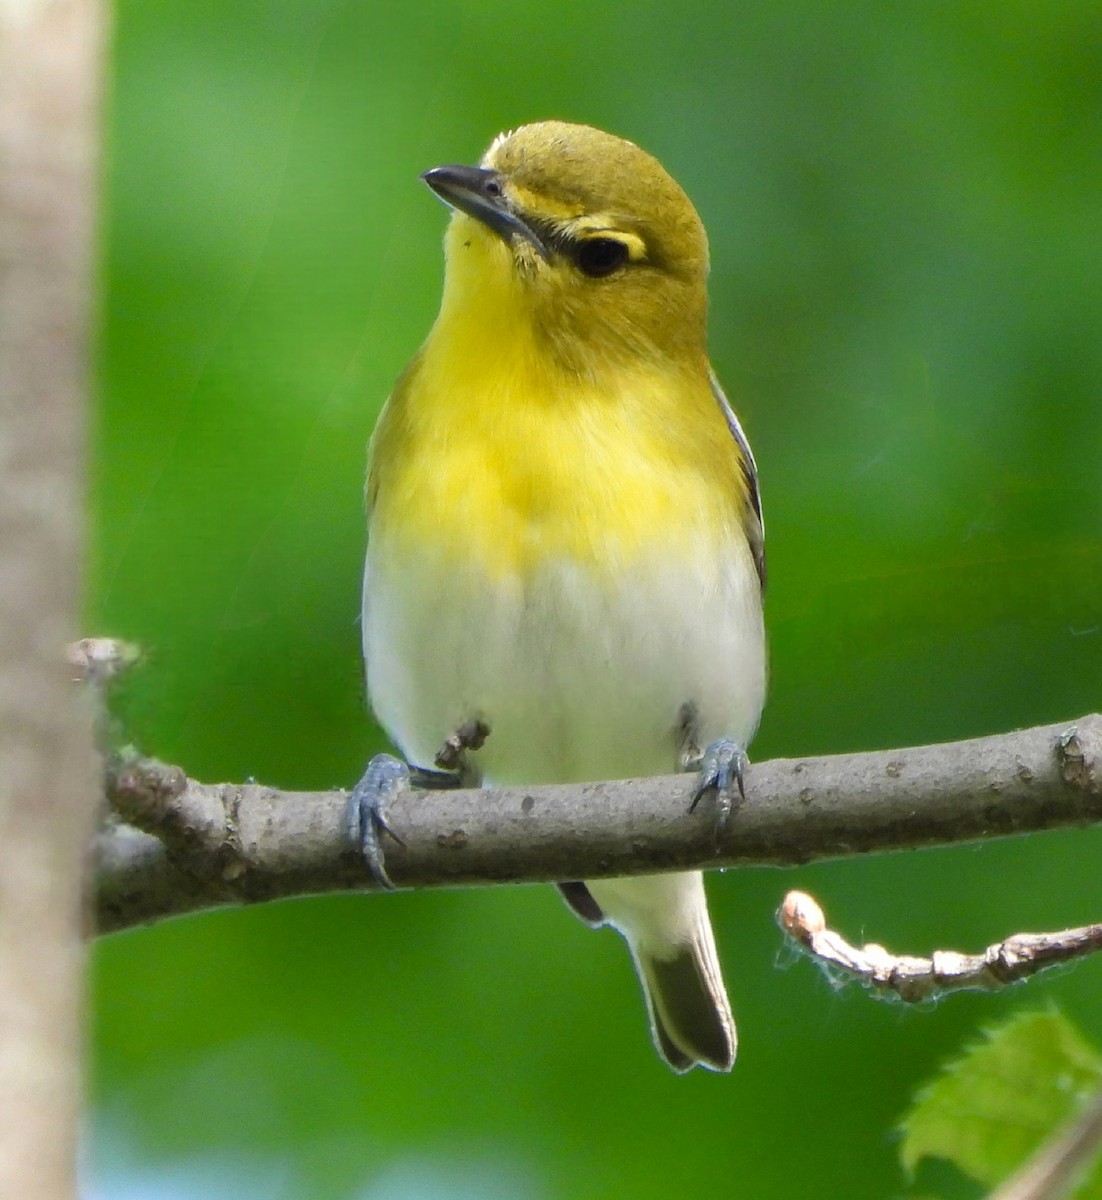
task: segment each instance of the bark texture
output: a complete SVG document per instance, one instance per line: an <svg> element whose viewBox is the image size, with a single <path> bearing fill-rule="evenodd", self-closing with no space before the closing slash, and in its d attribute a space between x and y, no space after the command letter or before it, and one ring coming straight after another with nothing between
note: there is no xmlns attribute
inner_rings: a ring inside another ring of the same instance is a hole
<svg viewBox="0 0 1102 1200"><path fill-rule="evenodd" d="M98 803L91 738L91 718L62 651L78 624L85 412L87 392L98 102L103 25L97 0L0 0L0 981L0 1196L57 1200L76 1196L75 1163L81 1084L84 865Z"/></svg>

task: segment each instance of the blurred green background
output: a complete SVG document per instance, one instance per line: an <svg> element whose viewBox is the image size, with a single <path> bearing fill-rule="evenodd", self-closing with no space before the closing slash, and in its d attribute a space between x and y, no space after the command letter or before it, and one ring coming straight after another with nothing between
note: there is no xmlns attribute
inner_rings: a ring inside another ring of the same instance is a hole
<svg viewBox="0 0 1102 1200"><path fill-rule="evenodd" d="M712 236L712 356L758 453L769 532L772 689L755 758L913 744L1071 718L1102 706L1102 29L1097 2L845 3L797 0L750 4L424 2L391 5L317 0L120 0L107 119L101 351L87 632L137 639L150 653L118 699L125 735L206 780L254 777L291 788L349 785L384 740L364 712L357 625L365 445L380 403L436 314L445 213L416 179L429 165L475 159L499 129L550 116L599 124L653 151L692 195ZM587 933L547 888L320 899L179 920L97 945L88 1195L103 1198L269 1197L336 1200L537 1199L729 1195L782 1200L978 1194L946 1168L900 1176L894 1127L914 1088L979 1028L1021 1007L1056 1001L1102 1045L1101 962L998 997L964 996L915 1013L831 988L814 968L785 954L771 914L789 886L817 893L839 929L904 950L975 949L1008 933L1099 920L1098 830L781 871L743 871L711 878L712 908L743 1038L733 1075L673 1078L653 1055L628 958L615 935Z"/></svg>

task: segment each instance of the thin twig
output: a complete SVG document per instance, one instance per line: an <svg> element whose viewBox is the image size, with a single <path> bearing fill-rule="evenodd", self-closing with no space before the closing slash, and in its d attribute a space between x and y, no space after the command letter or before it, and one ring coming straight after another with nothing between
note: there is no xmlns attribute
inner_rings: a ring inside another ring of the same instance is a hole
<svg viewBox="0 0 1102 1200"><path fill-rule="evenodd" d="M795 865L815 860L968 841L1102 821L1102 716L1087 716L1078 721L957 743L811 759L777 759L746 770L746 798L716 841L714 807L705 801L690 813L692 782L686 775L588 784L417 792L398 799L389 819L402 844L387 842L387 869L400 888L553 881L754 864ZM286 793L256 784L203 785L187 778L183 771L143 757L111 763L106 779L108 800L124 820L146 831L108 830L99 839L98 927L104 932L203 908L336 890L373 890L373 885L348 837L345 792Z"/></svg>
<svg viewBox="0 0 1102 1200"><path fill-rule="evenodd" d="M113 638L89 637L68 644L66 648L66 660L76 673L76 678L101 686L105 685L135 665L141 659L141 650L137 645Z"/></svg>
<svg viewBox="0 0 1102 1200"><path fill-rule="evenodd" d="M874 942L856 948L839 934L827 928L824 912L812 896L800 891L788 892L777 915L781 929L833 976L842 975L859 981L880 995L891 994L911 1004L936 998L955 991L970 990L994 991L1027 978L1051 966L1070 962L1102 949L1102 923L1053 933L1019 933L993 944L980 954L968 955L940 949L929 958L894 954Z"/></svg>
<svg viewBox="0 0 1102 1200"><path fill-rule="evenodd" d="M989 1196L987 1200L1064 1200L1081 1180L1084 1173L1096 1159L1102 1146L1102 1090L1100 1090L1081 1113L1044 1143L1027 1163Z"/></svg>

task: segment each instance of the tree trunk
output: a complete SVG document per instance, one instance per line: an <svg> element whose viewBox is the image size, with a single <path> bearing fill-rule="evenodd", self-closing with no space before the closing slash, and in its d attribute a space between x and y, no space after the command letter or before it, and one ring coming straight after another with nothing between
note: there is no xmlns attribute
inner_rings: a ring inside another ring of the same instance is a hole
<svg viewBox="0 0 1102 1200"><path fill-rule="evenodd" d="M75 636L79 610L85 404L88 387L95 179L103 20L98 0L0 0L0 1196L42 1200L76 1197L76 1151L81 1085L84 866L97 803L89 719L65 664L64 647Z"/></svg>

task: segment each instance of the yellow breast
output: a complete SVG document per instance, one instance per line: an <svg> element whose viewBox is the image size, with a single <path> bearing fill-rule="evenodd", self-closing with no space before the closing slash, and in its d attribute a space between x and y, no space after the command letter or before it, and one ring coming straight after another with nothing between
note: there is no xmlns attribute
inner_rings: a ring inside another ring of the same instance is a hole
<svg viewBox="0 0 1102 1200"><path fill-rule="evenodd" d="M556 351L529 284L513 265L508 246L462 216L448 228L449 266L441 313L427 343L394 390L373 437L369 497L372 543L378 552L384 543L481 566L490 575L524 573L548 558L566 558L579 564L626 563L664 549L737 534L746 509L746 485L738 449L712 390L704 352L684 353L675 362L657 349L599 344L569 363ZM566 271L552 311L558 318L577 310L576 280Z"/></svg>
<svg viewBox="0 0 1102 1200"><path fill-rule="evenodd" d="M497 344L459 350L436 339L411 368L390 401L372 443L372 542L400 540L407 552L457 558L469 566L476 559L491 576L526 572L546 558L567 558L582 564L626 564L652 552L734 534L745 507L745 485L737 450L704 373L633 367L611 371L597 379L569 378L550 368L534 346L501 331Z"/></svg>

